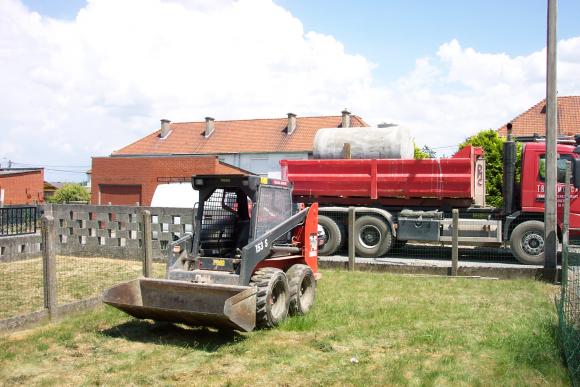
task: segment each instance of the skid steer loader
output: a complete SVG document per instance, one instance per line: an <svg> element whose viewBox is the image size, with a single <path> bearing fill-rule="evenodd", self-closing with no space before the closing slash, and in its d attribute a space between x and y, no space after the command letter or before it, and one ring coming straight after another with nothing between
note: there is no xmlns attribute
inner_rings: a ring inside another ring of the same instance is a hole
<svg viewBox="0 0 580 387"><path fill-rule="evenodd" d="M117 285L103 292L103 301L135 317L140 318L247 331L276 326L290 314L306 314L315 301L316 282L320 277L317 268L318 251L317 224L318 208L316 204L293 215L290 182L254 176L213 176L193 176L192 185L199 193L200 201L196 212L194 234L188 234L170 245L170 251L177 247L181 252L170 254L165 280L142 278Z"/></svg>

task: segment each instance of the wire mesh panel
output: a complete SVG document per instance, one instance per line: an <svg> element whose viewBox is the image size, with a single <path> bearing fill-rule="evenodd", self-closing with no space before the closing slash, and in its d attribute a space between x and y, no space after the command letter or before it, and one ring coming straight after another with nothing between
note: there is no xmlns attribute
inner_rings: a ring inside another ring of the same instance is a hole
<svg viewBox="0 0 580 387"><path fill-rule="evenodd" d="M100 295L103 290L120 282L136 279L142 275L143 271L143 264L141 259L126 259L94 257L57 256L56 262L57 270L57 301L60 305L82 300Z"/></svg>
<svg viewBox="0 0 580 387"><path fill-rule="evenodd" d="M563 258L562 288L558 307L561 337L567 360L568 367L575 385L580 385L580 246L570 246L564 249Z"/></svg>
<svg viewBox="0 0 580 387"><path fill-rule="evenodd" d="M16 260L0 260L0 320L17 316L41 310L44 306L43 271L42 258L35 258Z"/></svg>
<svg viewBox="0 0 580 387"><path fill-rule="evenodd" d="M357 208L355 218L353 239L357 257L372 259L379 263L399 265L439 267L450 268L452 255L452 240L451 235L452 223L451 214L441 212L439 217L433 218L427 213L416 219L410 218L407 223L394 217L389 221L380 211ZM460 266L470 267L520 265L509 248L509 243L501 242L503 235L502 222L489 217L477 218L463 218L459 217L459 239L458 258ZM329 238L320 250L322 255L347 255L348 227L348 212L344 209L331 209L322 207L319 214L319 224L323 230L323 235ZM408 223L413 234L409 234L409 230L404 230ZM528 219L520 218L519 223Z"/></svg>

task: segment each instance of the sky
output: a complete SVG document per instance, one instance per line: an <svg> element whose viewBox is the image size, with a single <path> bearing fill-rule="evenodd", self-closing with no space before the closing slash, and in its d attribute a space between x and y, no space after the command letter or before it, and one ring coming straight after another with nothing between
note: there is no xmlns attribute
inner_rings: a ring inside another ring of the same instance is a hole
<svg viewBox="0 0 580 387"><path fill-rule="evenodd" d="M158 129L161 118L179 121L202 121L208 115L217 120L284 117L290 111L300 116L337 115L346 108L372 125L384 122L396 123L409 128L417 144L433 147L439 156L451 154L458 143L480 130L500 127L545 97L546 0L480 1L417 1L199 0L0 0L0 165L17 167L44 166L46 181L83 181L93 156L104 156ZM558 18L558 95L580 95L580 1L560 0Z"/></svg>

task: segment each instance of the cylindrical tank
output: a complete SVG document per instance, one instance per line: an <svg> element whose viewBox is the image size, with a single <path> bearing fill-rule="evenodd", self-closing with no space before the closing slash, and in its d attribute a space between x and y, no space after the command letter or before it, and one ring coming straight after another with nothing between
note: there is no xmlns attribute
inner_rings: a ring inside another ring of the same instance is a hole
<svg viewBox="0 0 580 387"><path fill-rule="evenodd" d="M409 130L399 126L391 126L387 127L362 127L340 128L331 128L319 129L315 137L313 153L315 159L339 159L344 158L344 150L345 144L350 144L350 157L353 159L412 159L414 156L414 143Z"/></svg>

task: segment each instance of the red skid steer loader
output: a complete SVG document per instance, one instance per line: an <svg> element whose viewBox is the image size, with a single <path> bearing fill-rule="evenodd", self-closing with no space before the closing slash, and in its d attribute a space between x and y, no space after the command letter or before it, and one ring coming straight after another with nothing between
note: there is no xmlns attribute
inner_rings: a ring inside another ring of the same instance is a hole
<svg viewBox="0 0 580 387"><path fill-rule="evenodd" d="M199 193L200 201L196 212L194 235L189 234L170 244L170 251L175 245L184 248L178 255L170 254L165 280L142 278L114 286L104 292L103 301L135 317L140 318L246 331L277 326L289 314L306 314L315 301L316 281L321 277L317 270L318 230L318 208L316 204L293 215L290 182L253 176L194 176L191 183Z"/></svg>

